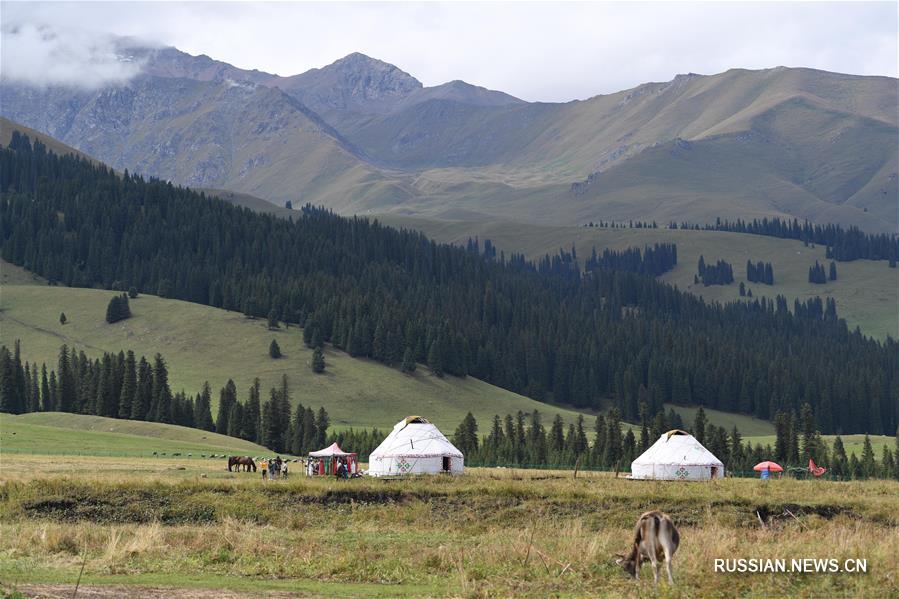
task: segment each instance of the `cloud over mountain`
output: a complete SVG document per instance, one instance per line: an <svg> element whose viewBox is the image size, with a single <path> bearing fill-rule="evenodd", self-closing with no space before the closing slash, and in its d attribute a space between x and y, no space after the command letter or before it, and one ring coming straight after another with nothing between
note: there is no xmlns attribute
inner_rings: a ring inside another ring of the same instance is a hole
<svg viewBox="0 0 899 599"><path fill-rule="evenodd" d="M2 29L3 46L0 74L3 79L41 86L55 85L91 89L125 82L140 72L140 63L118 53L115 40L112 36L100 35L80 29L23 23L4 25Z"/></svg>

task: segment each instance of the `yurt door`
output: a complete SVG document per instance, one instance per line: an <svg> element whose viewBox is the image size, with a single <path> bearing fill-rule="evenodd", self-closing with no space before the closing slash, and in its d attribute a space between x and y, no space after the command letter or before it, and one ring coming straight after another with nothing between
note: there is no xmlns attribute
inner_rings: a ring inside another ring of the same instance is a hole
<svg viewBox="0 0 899 599"><path fill-rule="evenodd" d="M451 470L451 459L450 457L444 456L442 459L442 470L445 472L450 472Z"/></svg>

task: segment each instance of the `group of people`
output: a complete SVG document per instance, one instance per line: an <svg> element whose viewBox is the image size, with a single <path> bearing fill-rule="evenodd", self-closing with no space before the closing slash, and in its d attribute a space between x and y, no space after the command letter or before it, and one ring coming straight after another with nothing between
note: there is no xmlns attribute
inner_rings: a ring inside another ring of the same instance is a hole
<svg viewBox="0 0 899 599"><path fill-rule="evenodd" d="M259 463L263 480L272 480L280 478L287 479L288 475L288 461L280 459L280 455L273 459L262 458Z"/></svg>
<svg viewBox="0 0 899 599"><path fill-rule="evenodd" d="M310 457L305 462L306 475L311 477L323 474L328 475L332 466L326 459ZM351 470L346 458L337 458L336 466L333 471L337 479L349 479L354 474Z"/></svg>

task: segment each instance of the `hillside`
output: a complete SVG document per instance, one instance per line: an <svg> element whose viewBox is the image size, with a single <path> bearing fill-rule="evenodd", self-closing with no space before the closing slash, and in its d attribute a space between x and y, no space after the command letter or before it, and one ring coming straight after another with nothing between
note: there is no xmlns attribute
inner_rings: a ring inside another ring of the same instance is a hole
<svg viewBox="0 0 899 599"><path fill-rule="evenodd" d="M0 448L6 453L31 453L73 455L94 455L151 456L153 452L170 454L179 453L186 457L191 452L196 458L205 453L236 453L254 455L268 454L268 450L251 442L210 432L168 424L124 420L68 413L48 412L17 415L1 414L0 419Z"/></svg>
<svg viewBox="0 0 899 599"><path fill-rule="evenodd" d="M665 83L647 83L628 90L568 103L531 103L459 81L428 87L394 65L355 53L322 68L287 77L240 69L204 56L191 56L175 49L127 48L144 62L144 73L122 87L88 91L3 84L3 115L51 135L118 168L149 174L192 186L228 189L254 195L281 205L287 200L324 205L345 214L391 213L477 221L492 219L571 226L598 219L708 222L717 218L790 217L858 226L870 232L894 232L897 228L899 103L895 78L853 76L801 68L735 69L713 75L682 74Z"/></svg>
<svg viewBox="0 0 899 599"><path fill-rule="evenodd" d="M227 379L233 377L242 401L255 376L261 379L265 395L269 387L278 385L283 374L288 374L293 402L327 409L334 427L370 427L391 428L398 420L411 414L423 414L450 433L470 409L485 429L493 415L540 410L548 421L558 412L571 422L577 413L559 409L498 388L471 377L434 377L422 366L412 376L368 360L352 358L340 350L326 349L327 371L322 375L313 375L310 366L312 352L303 345L301 331L295 327L269 332L263 319L248 320L242 314L144 294L130 303L134 317L111 326L104 321L105 305L114 292L61 287L4 285L0 305L0 343L11 346L16 338L22 341L23 359L54 366L62 343L91 355L132 349L139 355L162 354L168 363L171 388L195 394L208 379L212 387L214 404ZM267 355L270 340L277 340L285 357L274 361ZM63 327L58 320L59 313L64 310L69 321Z"/></svg>
<svg viewBox="0 0 899 599"><path fill-rule="evenodd" d="M125 87L88 93L48 87L37 100L31 90L3 84L3 114L11 116L15 122L28 125L105 162L119 171L128 170L195 187L227 188L260 195L278 201L311 202L346 209L349 205L400 201L408 195L398 184L365 162L351 144L299 102L276 89L226 81L203 81L143 76L128 83ZM352 199L345 197L353 189Z"/></svg>
<svg viewBox="0 0 899 599"><path fill-rule="evenodd" d="M726 232L658 229L624 229L535 226L495 221L476 223L464 221L446 221L379 215L378 219L388 225L419 230L437 241L464 245L469 238L490 239L501 251L522 253L531 260L557 253L560 248L569 249L574 245L581 260L589 256L593 247L600 252L605 248L618 250L661 243L676 243L678 251L678 265L660 279L709 300L730 301L739 300L738 285L744 281L755 297L775 298L779 293L788 298L790 305L795 298L802 301L816 296L835 298L839 314L852 327L858 326L867 334L883 340L888 335L899 339L899 270L889 268L886 261L859 260L837 263L838 279L822 285L808 283L808 270L815 262L826 263L825 248L808 246L799 241L755 235ZM726 286L694 285L699 255L705 256L705 261L723 259L733 264L735 282ZM772 286L747 282L746 260L772 262L776 283Z"/></svg>

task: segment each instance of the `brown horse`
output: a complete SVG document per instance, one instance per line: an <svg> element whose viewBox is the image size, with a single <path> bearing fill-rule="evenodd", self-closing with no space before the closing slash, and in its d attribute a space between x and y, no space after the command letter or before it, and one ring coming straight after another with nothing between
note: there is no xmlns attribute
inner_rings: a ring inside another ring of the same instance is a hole
<svg viewBox="0 0 899 599"><path fill-rule="evenodd" d="M236 466L238 473L243 466L243 470L249 472L249 471L256 472L257 468L254 460L250 457L245 456L241 457L237 456L230 456L228 459L228 471L232 472L232 466Z"/></svg>

